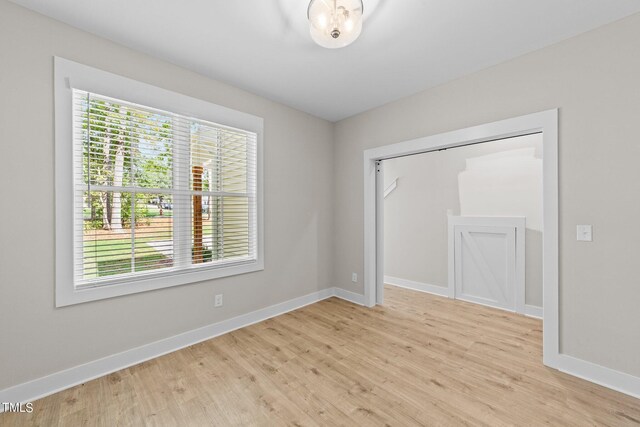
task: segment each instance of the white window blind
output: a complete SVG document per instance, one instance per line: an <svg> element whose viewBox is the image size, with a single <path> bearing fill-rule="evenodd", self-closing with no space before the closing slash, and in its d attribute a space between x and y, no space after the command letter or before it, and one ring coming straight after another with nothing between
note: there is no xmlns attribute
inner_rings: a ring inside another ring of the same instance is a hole
<svg viewBox="0 0 640 427"><path fill-rule="evenodd" d="M126 282L139 277L174 274L203 269L216 269L255 261L257 257L256 155L257 137L255 133L144 106L80 90L73 89L73 109L74 263L74 286L78 289Z"/></svg>

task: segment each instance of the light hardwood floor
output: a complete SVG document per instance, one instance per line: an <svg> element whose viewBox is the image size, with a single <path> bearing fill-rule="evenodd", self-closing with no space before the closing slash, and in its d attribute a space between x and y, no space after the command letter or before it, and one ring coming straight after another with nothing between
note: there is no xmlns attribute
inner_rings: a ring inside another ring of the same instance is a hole
<svg viewBox="0 0 640 427"><path fill-rule="evenodd" d="M138 365L36 401L33 414L0 414L0 425L105 425L244 425L541 425L566 426L607 425L611 426L640 425L640 400L607 389L544 367L541 363L541 321L481 306L388 286L385 306L368 309L333 298Z"/></svg>

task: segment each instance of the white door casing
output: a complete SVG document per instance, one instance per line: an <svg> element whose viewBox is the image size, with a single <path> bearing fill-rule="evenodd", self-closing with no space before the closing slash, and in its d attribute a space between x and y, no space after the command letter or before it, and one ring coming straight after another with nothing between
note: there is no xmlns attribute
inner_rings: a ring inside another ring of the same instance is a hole
<svg viewBox="0 0 640 427"><path fill-rule="evenodd" d="M363 220L364 266L364 304L371 307L382 300L376 294L380 287L377 263L382 260L378 255L379 235L383 229L377 210L381 208L376 199L384 198L384 188L377 184L376 163L381 160L455 147L520 136L541 132L543 136L543 304L544 308L543 351L543 363L549 367L560 368L566 358L560 351L559 328L559 291L558 244L559 240L558 225L558 109L553 109L437 134L368 149L363 152L363 171L364 191L363 198L364 216Z"/></svg>

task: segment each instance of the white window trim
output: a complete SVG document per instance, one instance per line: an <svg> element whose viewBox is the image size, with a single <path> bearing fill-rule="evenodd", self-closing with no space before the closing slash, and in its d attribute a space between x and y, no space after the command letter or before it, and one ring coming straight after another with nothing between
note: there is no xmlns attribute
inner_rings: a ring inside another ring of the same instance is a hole
<svg viewBox="0 0 640 427"><path fill-rule="evenodd" d="M264 266L263 153L263 119L258 117L97 69L58 57L54 57L55 126L55 259L55 306L59 307L213 279L263 270ZM80 289L75 289L73 275L74 214L73 149L73 131L72 89L78 89L154 108L205 120L255 133L257 137L256 205L257 209L257 255L255 261L220 267L151 275L147 277L137 277L125 282Z"/></svg>

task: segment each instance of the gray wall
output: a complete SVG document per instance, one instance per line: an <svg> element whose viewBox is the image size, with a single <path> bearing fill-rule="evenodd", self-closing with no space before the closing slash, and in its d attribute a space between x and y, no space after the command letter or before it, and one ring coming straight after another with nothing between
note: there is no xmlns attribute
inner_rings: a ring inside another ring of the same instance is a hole
<svg viewBox="0 0 640 427"><path fill-rule="evenodd" d="M560 108L559 126L560 326L561 352L640 377L640 290L637 265L640 253L635 242L640 241L640 228L632 226L640 216L640 169L638 163L640 148L637 124L640 114L640 13L620 21L502 64L336 123L334 160L335 180L335 199L334 284L355 292L363 293L362 281L351 283L351 272L363 273L363 150L370 148L554 108ZM594 243L576 242L576 224L594 224Z"/></svg>
<svg viewBox="0 0 640 427"><path fill-rule="evenodd" d="M26 10L4 0L0 0L0 200L0 326L0 389L14 385L67 368L325 288L331 284L332 214L332 124L172 65L146 56ZM54 124L52 75L54 54L59 56L265 118L265 271L62 308L54 309L54 257L53 178ZM213 309L213 299L215 293L224 293L225 306ZM297 195L295 203L291 203L291 194Z"/></svg>
<svg viewBox="0 0 640 427"><path fill-rule="evenodd" d="M448 210L453 215L461 215L461 206L458 175L466 169L466 159L530 147L536 158L542 159L542 135L533 135L398 158L384 161L384 171L385 189L397 177L397 188L384 199L384 275L442 287L448 287ZM529 221L526 232L526 257L525 304L542 307L542 233ZM506 170L504 178L515 184L536 209L540 218L542 209L540 198L528 192L525 185L517 186L522 177L519 172ZM527 217L528 211L515 206L509 211L490 212L485 215L520 216ZM494 197L499 199L510 196L499 191L494 193ZM542 175L535 177L526 174L527 178L539 179L541 187ZM500 200L501 204L509 205L510 200Z"/></svg>
<svg viewBox="0 0 640 427"><path fill-rule="evenodd" d="M640 240L640 229L628 226L640 216L640 173L636 164L640 154L636 125L640 108L640 14L562 43L340 122L335 125L77 30L0 0L0 204L0 326L0 389L131 348L334 285L362 293L362 283L351 284L351 272L363 273L362 208L363 204L362 153L364 149L560 106L560 262L561 346L564 353L640 376L640 290L635 267L639 253L630 243ZM52 55L56 55L265 118L265 170L266 269L262 272L57 309L54 309L53 122ZM575 224L593 224L595 241L589 244L575 242ZM214 311L212 301L214 293L225 293L225 306Z"/></svg>

